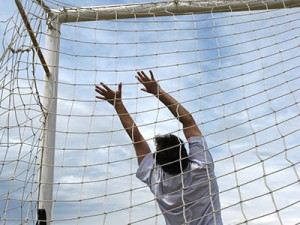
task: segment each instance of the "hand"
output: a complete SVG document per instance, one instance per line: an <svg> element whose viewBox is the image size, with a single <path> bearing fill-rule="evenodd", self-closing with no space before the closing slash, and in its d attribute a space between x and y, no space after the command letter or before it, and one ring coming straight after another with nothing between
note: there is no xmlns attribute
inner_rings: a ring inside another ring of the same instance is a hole
<svg viewBox="0 0 300 225"><path fill-rule="evenodd" d="M96 96L96 98L108 101L110 104L115 105L117 101L121 101L122 93L122 83L119 83L117 91L114 91L111 89L105 84L101 82L100 85L95 85L95 91L101 96Z"/></svg>
<svg viewBox="0 0 300 225"><path fill-rule="evenodd" d="M144 88L141 89L142 91L153 94L154 95L158 95L160 90L160 87L158 83L154 78L154 76L151 70L150 71L150 79L143 71L137 72L137 73L136 77L139 82L144 85Z"/></svg>

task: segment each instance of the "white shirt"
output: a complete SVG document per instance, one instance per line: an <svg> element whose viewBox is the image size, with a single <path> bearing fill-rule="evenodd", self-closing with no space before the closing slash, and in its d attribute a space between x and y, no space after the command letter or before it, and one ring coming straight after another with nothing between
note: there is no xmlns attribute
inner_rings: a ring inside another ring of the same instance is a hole
<svg viewBox="0 0 300 225"><path fill-rule="evenodd" d="M153 158L151 154L147 155L142 161L139 167L136 175L139 179L147 184L154 195L156 196L158 204L165 219L167 225L179 225L183 224L194 225L222 225L219 197L218 192L219 192L214 170L213 160L211 155L207 149L206 143L203 137L191 137L189 140L189 162L183 173L178 175L171 175L163 171L160 166L156 166Z"/></svg>

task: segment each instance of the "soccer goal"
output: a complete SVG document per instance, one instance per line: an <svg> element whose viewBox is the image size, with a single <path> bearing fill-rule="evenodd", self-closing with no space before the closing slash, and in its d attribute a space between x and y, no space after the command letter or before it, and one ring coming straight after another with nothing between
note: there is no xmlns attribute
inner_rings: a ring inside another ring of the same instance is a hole
<svg viewBox="0 0 300 225"><path fill-rule="evenodd" d="M166 90L191 112L204 136L214 160L215 170L219 186L223 224L300 224L300 185L299 181L300 161L300 102L300 0L294 0L232 0L215 1L193 0L155 1L148 3L137 1L114 1L110 4L93 5L98 1L14 0L16 11L5 19L0 19L1 48L0 53L0 94L0 222L5 225L18 224L59 225L90 224L123 225L128 224L147 225L151 224L162 225L166 223L149 188L136 178L137 160L131 141L127 136L113 108L106 102L95 99L94 83L104 82L114 89L122 81L124 102L154 152L153 137L158 134L173 133L183 138L182 128L178 122L156 98L140 91L141 86L135 79L136 70L152 71L162 87Z"/></svg>

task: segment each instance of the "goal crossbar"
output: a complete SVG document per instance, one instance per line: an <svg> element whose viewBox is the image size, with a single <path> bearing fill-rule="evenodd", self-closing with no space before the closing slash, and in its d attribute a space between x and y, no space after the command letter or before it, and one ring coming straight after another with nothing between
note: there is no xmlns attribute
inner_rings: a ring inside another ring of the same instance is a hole
<svg viewBox="0 0 300 225"><path fill-rule="evenodd" d="M199 1L183 1L147 3L139 4L117 5L103 6L72 8L66 8L58 10L54 9L51 10L52 15L61 23L76 22L84 21L107 20L137 18L179 15L183 15L187 13L203 14L208 13L235 12L242 11L265 10L298 7L300 4L300 0L273 1L275 0L257 1L250 0L242 1L230 1L226 0L220 1L213 1L201 0Z"/></svg>

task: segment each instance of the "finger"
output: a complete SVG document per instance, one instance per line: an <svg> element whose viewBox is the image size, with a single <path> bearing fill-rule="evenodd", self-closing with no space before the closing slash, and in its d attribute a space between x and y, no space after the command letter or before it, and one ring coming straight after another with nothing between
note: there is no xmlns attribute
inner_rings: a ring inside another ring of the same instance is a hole
<svg viewBox="0 0 300 225"><path fill-rule="evenodd" d="M139 71L137 73L137 78L139 78L139 81L143 81L144 79L144 78L143 74Z"/></svg>
<svg viewBox="0 0 300 225"><path fill-rule="evenodd" d="M118 91L121 92L122 92L122 83L121 81L118 85Z"/></svg>
<svg viewBox="0 0 300 225"><path fill-rule="evenodd" d="M107 85L101 82L100 84L107 90L105 91L112 91Z"/></svg>
<svg viewBox="0 0 300 225"><path fill-rule="evenodd" d="M152 82L153 81L155 81L155 80L152 70L149 70Z"/></svg>
<svg viewBox="0 0 300 225"><path fill-rule="evenodd" d="M141 71L141 72L144 77L146 81L150 81L149 77L148 77L144 71Z"/></svg>
<svg viewBox="0 0 300 225"><path fill-rule="evenodd" d="M95 90L100 88L100 86L96 84L93 86L95 86Z"/></svg>
<svg viewBox="0 0 300 225"><path fill-rule="evenodd" d="M136 78L141 84L143 82L141 78L137 75Z"/></svg>
<svg viewBox="0 0 300 225"><path fill-rule="evenodd" d="M100 94L104 96L107 91L102 89L103 88L98 87L100 88L96 88L95 91Z"/></svg>
<svg viewBox="0 0 300 225"><path fill-rule="evenodd" d="M144 85L148 82L145 78L138 76L136 76L137 80L142 84Z"/></svg>
<svg viewBox="0 0 300 225"><path fill-rule="evenodd" d="M97 85L95 85L95 89L96 91L99 90L103 92L106 92L106 90L101 87Z"/></svg>
<svg viewBox="0 0 300 225"><path fill-rule="evenodd" d="M140 78L142 81L142 82L146 82L150 80L149 79L146 74L142 71L139 71L138 74Z"/></svg>
<svg viewBox="0 0 300 225"><path fill-rule="evenodd" d="M101 96L96 96L97 99L106 100L107 100L105 97Z"/></svg>

